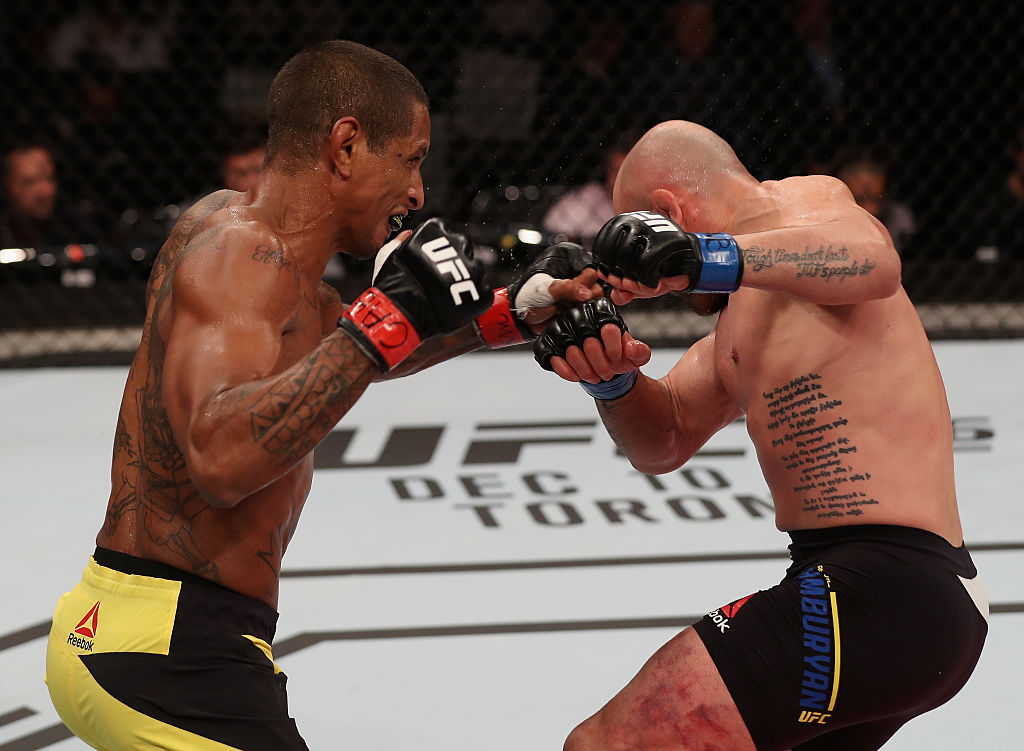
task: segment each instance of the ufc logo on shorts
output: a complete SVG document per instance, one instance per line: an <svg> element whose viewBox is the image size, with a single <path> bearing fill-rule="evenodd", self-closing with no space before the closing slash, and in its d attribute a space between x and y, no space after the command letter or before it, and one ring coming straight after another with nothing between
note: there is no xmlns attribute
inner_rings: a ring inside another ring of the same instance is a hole
<svg viewBox="0 0 1024 751"><path fill-rule="evenodd" d="M643 220L645 225L655 232L678 231L678 227L668 218L658 214L650 212L638 211L631 214Z"/></svg>
<svg viewBox="0 0 1024 751"><path fill-rule="evenodd" d="M422 251L436 266L439 273L448 274L455 280L449 289L456 306L463 304L462 295L467 292L473 300L479 300L479 294L475 284L469 277L469 273L457 252L451 245L446 237L442 236L427 242L421 246Z"/></svg>

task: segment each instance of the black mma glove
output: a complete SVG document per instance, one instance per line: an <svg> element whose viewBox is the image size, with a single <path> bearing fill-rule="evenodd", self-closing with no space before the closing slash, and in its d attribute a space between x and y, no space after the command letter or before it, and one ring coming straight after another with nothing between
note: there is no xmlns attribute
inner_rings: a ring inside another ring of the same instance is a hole
<svg viewBox="0 0 1024 751"><path fill-rule="evenodd" d="M576 243L562 242L548 247L538 254L518 277L506 287L494 290L495 301L491 308L476 320L475 324L482 340L492 349L519 344L536 339L537 335L521 320L529 310L553 305L556 301L548 294L547 287L554 279L570 279L580 274L585 268L596 266L592 254Z"/></svg>
<svg viewBox="0 0 1024 751"><path fill-rule="evenodd" d="M616 325L622 333L629 329L609 298L597 298L570 309L557 316L534 343L533 348L535 359L545 370L553 370L550 363L551 359L556 356L564 358L569 347L575 345L582 348L584 340L590 337L601 339L600 332L603 326L610 323ZM638 371L634 370L618 375L594 385L581 380L580 385L595 398L605 400L618 398L628 392L636 382Z"/></svg>
<svg viewBox="0 0 1024 751"><path fill-rule="evenodd" d="M689 276L688 293L730 293L739 288L744 264L735 239L727 233L687 233L667 217L652 212L638 211L618 215L607 221L594 240L594 254L603 273L632 279L650 287L656 287L663 277Z"/></svg>
<svg viewBox="0 0 1024 751"><path fill-rule="evenodd" d="M439 333L449 333L472 321L491 306L494 293L482 281L484 270L482 264L473 258L471 246L465 236L447 230L440 219L433 218L420 225L408 239L394 247L386 245L378 254L372 286L360 295L339 319L338 325L353 337L367 355L385 372L399 363L415 349L422 340Z"/></svg>

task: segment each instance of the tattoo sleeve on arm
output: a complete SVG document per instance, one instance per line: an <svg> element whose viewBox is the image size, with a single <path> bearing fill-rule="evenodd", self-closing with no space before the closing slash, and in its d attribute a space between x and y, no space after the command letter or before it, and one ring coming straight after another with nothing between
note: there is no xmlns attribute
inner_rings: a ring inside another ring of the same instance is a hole
<svg viewBox="0 0 1024 751"><path fill-rule="evenodd" d="M250 417L252 439L270 454L286 457L290 461L296 461L309 452L361 395L371 381L375 372L353 341L346 337L326 338L321 345L291 369L289 377L276 383L253 404Z"/></svg>

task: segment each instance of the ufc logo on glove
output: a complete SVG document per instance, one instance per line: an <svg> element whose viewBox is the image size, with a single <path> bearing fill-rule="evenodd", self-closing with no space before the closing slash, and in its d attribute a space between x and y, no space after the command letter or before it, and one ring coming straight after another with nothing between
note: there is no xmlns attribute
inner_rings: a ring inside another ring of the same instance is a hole
<svg viewBox="0 0 1024 751"><path fill-rule="evenodd" d="M679 231L679 227L666 217L656 213L640 211L630 213L632 215L638 217L652 230L656 232L675 231Z"/></svg>
<svg viewBox="0 0 1024 751"><path fill-rule="evenodd" d="M448 288L456 306L463 303L462 295L467 292L474 301L479 299L479 294L475 284L470 278L469 273L454 247L450 243L447 238L442 236L422 244L422 251L436 266L439 273L449 275L456 281Z"/></svg>

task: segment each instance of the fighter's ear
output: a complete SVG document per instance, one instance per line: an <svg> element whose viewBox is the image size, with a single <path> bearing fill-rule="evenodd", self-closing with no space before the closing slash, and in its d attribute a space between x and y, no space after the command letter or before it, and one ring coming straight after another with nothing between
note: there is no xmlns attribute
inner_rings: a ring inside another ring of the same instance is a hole
<svg viewBox="0 0 1024 751"><path fill-rule="evenodd" d="M357 119L349 115L336 121L331 128L329 143L330 158L335 172L342 177L349 177L351 173L351 168L355 147L363 135L361 127Z"/></svg>
<svg viewBox="0 0 1024 751"><path fill-rule="evenodd" d="M658 213L668 217L677 224L683 227L683 214L682 209L676 196L670 191L664 188L660 188L653 191L651 201L653 210Z"/></svg>

